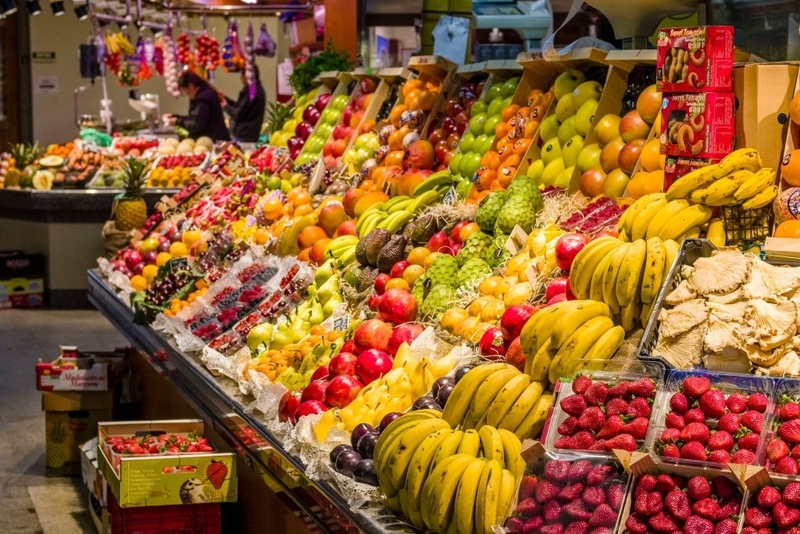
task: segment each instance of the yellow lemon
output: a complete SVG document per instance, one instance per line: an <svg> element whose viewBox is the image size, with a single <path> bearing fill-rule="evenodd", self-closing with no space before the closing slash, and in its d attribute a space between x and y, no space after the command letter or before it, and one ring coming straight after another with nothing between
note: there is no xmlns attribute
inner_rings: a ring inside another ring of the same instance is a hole
<svg viewBox="0 0 800 534"><path fill-rule="evenodd" d="M142 271L142 275L146 280L149 285L156 276L158 272L158 266L153 264L149 264L144 267Z"/></svg>
<svg viewBox="0 0 800 534"><path fill-rule="evenodd" d="M130 280L132 288L136 291L142 291L146 289L148 283L144 276L140 275L134 275Z"/></svg>
<svg viewBox="0 0 800 534"><path fill-rule="evenodd" d="M168 252L161 252L157 255L156 260L156 267L160 267L164 265L169 262L170 259L172 259L172 255Z"/></svg>

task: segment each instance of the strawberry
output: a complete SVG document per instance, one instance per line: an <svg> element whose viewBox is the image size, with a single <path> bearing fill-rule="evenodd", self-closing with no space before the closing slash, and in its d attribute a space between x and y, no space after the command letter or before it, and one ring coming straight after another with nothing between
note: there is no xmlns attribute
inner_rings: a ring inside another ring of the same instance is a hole
<svg viewBox="0 0 800 534"><path fill-rule="evenodd" d="M590 506L597 506L606 502L606 493L604 489L596 486L591 486L584 489L581 497L586 504Z"/></svg>
<svg viewBox="0 0 800 534"><path fill-rule="evenodd" d="M615 525L617 520L617 511L607 504L602 503L596 507L588 522L590 526L601 527L611 527Z"/></svg>
<svg viewBox="0 0 800 534"><path fill-rule="evenodd" d="M756 456L754 452L750 450L744 449L738 449L731 457L731 463L742 464L750 464L755 460Z"/></svg>
<svg viewBox="0 0 800 534"><path fill-rule="evenodd" d="M538 514L541 508L539 504L535 499L529 497L519 502L518 506L514 509L514 513L527 517L531 517Z"/></svg>
<svg viewBox="0 0 800 534"><path fill-rule="evenodd" d="M602 428L606 421L606 417L602 410L597 406L590 406L579 416L577 424L578 428L585 430L591 430L597 432Z"/></svg>
<svg viewBox="0 0 800 534"><path fill-rule="evenodd" d="M583 521L576 521L567 525L563 533L564 534L587 534L590 526L587 522Z"/></svg>
<svg viewBox="0 0 800 534"><path fill-rule="evenodd" d="M643 398L645 399L653 397L655 393L655 383L652 378L646 377L641 377L628 386L628 392L637 397Z"/></svg>
<svg viewBox="0 0 800 534"><path fill-rule="evenodd" d="M752 527L748 526L747 526L742 529L741 534L757 534L758 530Z"/></svg>
<svg viewBox="0 0 800 534"><path fill-rule="evenodd" d="M596 527L589 532L589 534L613 534L613 532L610 528L606 527Z"/></svg>
<svg viewBox="0 0 800 534"><path fill-rule="evenodd" d="M717 516L717 520L721 521L722 519L734 516L738 516L740 509L741 502L738 498L734 497L729 498L720 500L720 509Z"/></svg>
<svg viewBox="0 0 800 534"><path fill-rule="evenodd" d="M725 431L717 431L709 437L708 444L710 450L720 450L730 451L734 445L734 440L732 435Z"/></svg>
<svg viewBox="0 0 800 534"><path fill-rule="evenodd" d="M794 445L796 446L792 447L791 454L792 458L793 458L800 461L800 445Z"/></svg>
<svg viewBox="0 0 800 534"><path fill-rule="evenodd" d="M592 468L591 464L588 460L580 459L573 462L570 466L567 475L567 480L574 482L583 481Z"/></svg>
<svg viewBox="0 0 800 534"><path fill-rule="evenodd" d="M587 520L592 517L592 512L587 509L582 501L578 499L576 499L562 507L562 511L571 517L577 520L583 521Z"/></svg>
<svg viewBox="0 0 800 534"><path fill-rule="evenodd" d="M523 500L534 495L535 490L538 482L534 476L528 475L524 475L521 480L518 492L518 500Z"/></svg>
<svg viewBox="0 0 800 534"><path fill-rule="evenodd" d="M585 450L589 448L595 441L592 435L589 431L583 430L578 432L574 435L569 438L569 446L565 448L576 450Z"/></svg>
<svg viewBox="0 0 800 534"><path fill-rule="evenodd" d="M717 429L726 431L731 434L735 434L739 429L741 425L740 422L740 416L734 413L728 413L720 417L717 425Z"/></svg>
<svg viewBox="0 0 800 534"><path fill-rule="evenodd" d="M622 426L622 431L631 435L636 439L643 440L646 436L649 424L649 421L647 417L638 417L629 423Z"/></svg>
<svg viewBox="0 0 800 534"><path fill-rule="evenodd" d="M649 518L648 523L652 529L659 532L670 533L680 530L680 526L675 521L669 514L662 511L658 514Z"/></svg>
<svg viewBox="0 0 800 534"><path fill-rule="evenodd" d="M748 433L738 439L737 444L740 449L746 449L755 452L757 449L760 442L760 435L753 433Z"/></svg>
<svg viewBox="0 0 800 534"><path fill-rule="evenodd" d="M574 393L581 394L585 393L588 388L592 385L592 380L588 376L584 375L580 375L576 377L572 383L572 390Z"/></svg>
<svg viewBox="0 0 800 534"><path fill-rule="evenodd" d="M560 449L571 449L571 442L572 436L563 436L559 438L554 442L554 447Z"/></svg>
<svg viewBox="0 0 800 534"><path fill-rule="evenodd" d="M522 534L528 534L536 532L543 528L544 524L544 520L543 516L539 515L532 518L528 519L525 523L522 528Z"/></svg>
<svg viewBox="0 0 800 534"><path fill-rule="evenodd" d="M680 437L680 430L673 428L667 428L661 433L660 441L666 443L679 441Z"/></svg>
<svg viewBox="0 0 800 534"><path fill-rule="evenodd" d="M729 479L723 476L717 476L711 483L711 488L714 495L721 499L740 496L741 492L735 483Z"/></svg>
<svg viewBox="0 0 800 534"><path fill-rule="evenodd" d="M557 429L558 433L563 436L572 436L575 432L577 428L577 424L578 420L576 416L569 416L561 423Z"/></svg>
<svg viewBox="0 0 800 534"><path fill-rule="evenodd" d="M656 490L657 479L654 475L646 474L639 477L634 494L638 496L641 493L645 493Z"/></svg>
<svg viewBox="0 0 800 534"><path fill-rule="evenodd" d="M651 413L651 409L650 405L647 400L647 399L639 397L640 398L635 398L629 402L627 411L627 415L635 417L649 417Z"/></svg>
<svg viewBox="0 0 800 534"><path fill-rule="evenodd" d="M570 415L577 417L580 416L587 407L586 401L582 395L574 394L566 397L560 401L560 405L563 411Z"/></svg>
<svg viewBox="0 0 800 534"><path fill-rule="evenodd" d="M548 480L540 480L536 487L535 493L535 497L538 502L542 504L547 503L556 498L561 488Z"/></svg>
<svg viewBox="0 0 800 534"><path fill-rule="evenodd" d="M696 515L715 521L720 507L718 502L711 498L705 498L695 502L692 507L692 512Z"/></svg>
<svg viewBox="0 0 800 534"><path fill-rule="evenodd" d="M681 431L680 438L685 442L694 441L705 444L708 440L710 436L709 428L705 424L694 422L689 424Z"/></svg>
<svg viewBox="0 0 800 534"><path fill-rule="evenodd" d="M618 415L610 415L601 429L597 433L595 437L604 439L611 438L623 432L623 428L625 424L622 418Z"/></svg>
<svg viewBox="0 0 800 534"><path fill-rule="evenodd" d="M564 534L564 528L561 524L552 524L546 525L541 528L539 532L542 534Z"/></svg>
<svg viewBox="0 0 800 534"><path fill-rule="evenodd" d="M602 382L595 382L588 388L584 394L584 397L588 405L596 406L604 404L608 396L608 386Z"/></svg>
<svg viewBox="0 0 800 534"><path fill-rule="evenodd" d="M680 430L686 427L686 423L682 415L675 412L671 412L666 415L665 420L665 426L668 428L674 428Z"/></svg>
<svg viewBox="0 0 800 534"><path fill-rule="evenodd" d="M742 393L737 392L729 395L726 401L726 406L729 411L733 413L743 413L746 409L747 396Z"/></svg>
<svg viewBox="0 0 800 534"><path fill-rule="evenodd" d="M787 504L795 506L800 506L800 483L796 482L791 482L783 489L782 496L782 500Z"/></svg>
<svg viewBox="0 0 800 534"><path fill-rule="evenodd" d="M671 396L669 404L671 409L676 412L683 414L690 409L690 405L689 401L687 397L684 393L678 392Z"/></svg>
<svg viewBox="0 0 800 534"><path fill-rule="evenodd" d="M647 498L647 502L646 506L647 510L647 515L655 515L663 510L663 499L662 494L658 491L653 491L646 494Z"/></svg>
<svg viewBox="0 0 800 534"><path fill-rule="evenodd" d="M638 513L645 515L649 515L648 512L648 500L649 492L643 492L636 495L634 502L634 510Z"/></svg>
<svg viewBox="0 0 800 534"><path fill-rule="evenodd" d="M761 433L764 420L764 414L758 411L753 410L749 410L743 414L740 419L741 425L749 429L753 432L757 434Z"/></svg>
<svg viewBox="0 0 800 534"><path fill-rule="evenodd" d="M800 404L794 401L790 401L783 405L780 409L778 413L778 417L783 421L788 421L800 417Z"/></svg>
<svg viewBox="0 0 800 534"><path fill-rule="evenodd" d="M566 479L571 463L566 460L553 459L546 463L544 470L544 476L548 481L555 482L559 482Z"/></svg>
<svg viewBox="0 0 800 534"><path fill-rule="evenodd" d="M678 446L674 443L670 443L663 447L660 453L662 457L673 458L680 458L681 456L680 450Z"/></svg>
<svg viewBox="0 0 800 534"><path fill-rule="evenodd" d="M766 410L769 404L769 400L767 396L762 393L758 392L750 395L747 401L746 405L748 410L753 410L763 414Z"/></svg>
<svg viewBox="0 0 800 534"><path fill-rule="evenodd" d="M583 484L579 483L569 484L563 487L556 498L565 502L569 502L576 499L580 497L583 491Z"/></svg>
<svg viewBox="0 0 800 534"><path fill-rule="evenodd" d="M605 451L605 439L598 439L586 450L595 451Z"/></svg>
<svg viewBox="0 0 800 534"><path fill-rule="evenodd" d="M676 489L668 493L665 498L665 506L670 513L676 518L682 521L684 521L691 516L691 505L688 496L683 491Z"/></svg>
<svg viewBox="0 0 800 534"><path fill-rule="evenodd" d="M758 506L771 509L779 502L780 502L782 498L780 490L772 486L765 486L760 489L756 495L756 502Z"/></svg>
<svg viewBox="0 0 800 534"><path fill-rule="evenodd" d="M702 476L695 476L688 480L687 485L687 495L694 500L699 500L707 498L711 496L711 486L708 480Z"/></svg>
<svg viewBox="0 0 800 534"><path fill-rule="evenodd" d="M699 408L691 408L683 415L684 421L688 424L692 422L706 423L706 414Z"/></svg>
<svg viewBox="0 0 800 534"><path fill-rule="evenodd" d="M608 416L625 414L628 409L628 402L621 398L612 398L606 403L605 407L606 415Z"/></svg>
<svg viewBox="0 0 800 534"><path fill-rule="evenodd" d="M625 525L626 529L633 534L646 534L649 529L647 521L647 517L641 514L636 513L630 515L626 520Z"/></svg>
<svg viewBox="0 0 800 534"><path fill-rule="evenodd" d="M735 534L737 530L738 526L737 522L730 518L725 518L718 522L715 527L714 534Z"/></svg>
<svg viewBox="0 0 800 534"><path fill-rule="evenodd" d="M586 485L591 486L600 484L606 481L606 479L615 473L615 467L605 464L593 467L586 477Z"/></svg>
<svg viewBox="0 0 800 534"><path fill-rule="evenodd" d="M800 509L789 505L783 502L779 502L773 507L772 512L773 518L777 526L781 528L797 525L800 521Z"/></svg>
<svg viewBox="0 0 800 534"><path fill-rule="evenodd" d="M508 532L516 534L520 534L523 532L524 524L523 520L518 517L510 517L506 522L505 527ZM533 530L528 531L533 533Z"/></svg>
<svg viewBox="0 0 800 534"><path fill-rule="evenodd" d="M726 413L726 398L724 393L718 390L709 390L700 397L699 402L699 407L708 417L715 418L719 418Z"/></svg>
<svg viewBox="0 0 800 534"><path fill-rule="evenodd" d="M625 497L624 489L622 484L618 483L609 486L606 491L606 500L609 505L615 510L619 510L621 507Z"/></svg>
<svg viewBox="0 0 800 534"><path fill-rule="evenodd" d="M775 466L775 472L781 474L794 475L798 474L798 463L794 458L790 457L785 457L777 462Z"/></svg>
<svg viewBox="0 0 800 534"><path fill-rule="evenodd" d="M608 398L622 398L628 396L628 387L630 383L626 381L622 381L608 389Z"/></svg>
<svg viewBox="0 0 800 534"><path fill-rule="evenodd" d="M689 517L683 527L683 534L714 534L714 523L707 519L696 515Z"/></svg>
<svg viewBox="0 0 800 534"><path fill-rule="evenodd" d="M772 524L772 516L770 511L759 507L751 507L745 513L745 525L758 529L768 527Z"/></svg>
<svg viewBox="0 0 800 534"><path fill-rule="evenodd" d="M676 486L675 482L670 475L666 474L661 474L657 476L656 489L665 494L673 490Z"/></svg>
<svg viewBox="0 0 800 534"><path fill-rule="evenodd" d="M561 514L562 505L556 500L551 500L545 504L542 510L542 513L544 520L550 522L558 520Z"/></svg>
<svg viewBox="0 0 800 534"><path fill-rule="evenodd" d="M795 444L800 443L800 419L797 419L785 422L778 427L778 435L785 441L790 444Z"/></svg>
<svg viewBox="0 0 800 534"><path fill-rule="evenodd" d="M634 437L629 434L621 434L605 441L605 446L606 450L610 451L615 449L624 450L631 452L637 451L638 446Z"/></svg>
<svg viewBox="0 0 800 534"><path fill-rule="evenodd" d="M703 376L692 376L686 378L682 383L682 390L687 396L695 399L699 398L710 389L710 380Z"/></svg>
<svg viewBox="0 0 800 534"><path fill-rule="evenodd" d="M722 464L729 462L731 457L729 452L725 450L720 449L714 450L709 453L708 460L710 462Z"/></svg>

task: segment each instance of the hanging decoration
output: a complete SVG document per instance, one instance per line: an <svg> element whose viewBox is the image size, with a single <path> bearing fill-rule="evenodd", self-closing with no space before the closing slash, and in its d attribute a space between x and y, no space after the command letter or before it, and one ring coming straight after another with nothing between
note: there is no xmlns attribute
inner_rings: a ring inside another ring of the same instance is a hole
<svg viewBox="0 0 800 534"><path fill-rule="evenodd" d="M144 40L140 34L137 40L135 55L138 61L138 70L136 76L139 82L149 80L152 76L152 72L148 66L146 45Z"/></svg>
<svg viewBox="0 0 800 534"><path fill-rule="evenodd" d="M236 21L231 21L229 25L226 37L224 43L222 56L224 69L228 72L234 72L242 70L245 65L245 60L242 54L238 36L238 29Z"/></svg>
<svg viewBox="0 0 800 534"><path fill-rule="evenodd" d="M191 44L191 38L187 33L183 32L177 37L177 57L179 62L184 65L190 65L192 57Z"/></svg>
<svg viewBox="0 0 800 534"><path fill-rule="evenodd" d="M163 37L157 40L153 47L152 60L155 70L160 76L164 76L164 41Z"/></svg>
<svg viewBox="0 0 800 534"><path fill-rule="evenodd" d="M215 70L219 65L221 56L219 42L205 32L195 39L196 51L195 55L197 63L205 67L206 70L211 71Z"/></svg>
<svg viewBox="0 0 800 534"><path fill-rule="evenodd" d="M254 50L255 56L271 57L275 56L277 47L276 43L270 34L265 23L262 22L260 29L258 41Z"/></svg>
<svg viewBox="0 0 800 534"><path fill-rule="evenodd" d="M245 37L245 76L248 87L249 100L253 100L255 98L257 89L256 83L254 59L254 35L252 23L249 23L247 33Z"/></svg>
<svg viewBox="0 0 800 534"><path fill-rule="evenodd" d="M164 66L164 75L167 92L172 96L177 98L181 94L178 85L178 75L177 56L175 44L169 31L164 34L163 44Z"/></svg>

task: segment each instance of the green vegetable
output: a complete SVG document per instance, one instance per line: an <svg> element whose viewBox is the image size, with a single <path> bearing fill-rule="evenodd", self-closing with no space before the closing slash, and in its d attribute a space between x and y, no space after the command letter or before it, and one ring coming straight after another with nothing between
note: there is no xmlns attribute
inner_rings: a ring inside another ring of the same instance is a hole
<svg viewBox="0 0 800 534"><path fill-rule="evenodd" d="M353 65L348 53L345 50L335 47L331 39L328 43L325 50L316 55L312 55L303 63L295 67L289 77L289 83L294 89L297 94L305 94L311 87L312 80L322 72L331 71L348 71L352 69Z"/></svg>

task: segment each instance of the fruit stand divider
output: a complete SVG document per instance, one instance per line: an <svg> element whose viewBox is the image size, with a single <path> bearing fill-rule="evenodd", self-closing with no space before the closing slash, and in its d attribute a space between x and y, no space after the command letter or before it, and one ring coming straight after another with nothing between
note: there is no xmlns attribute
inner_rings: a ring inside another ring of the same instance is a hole
<svg viewBox="0 0 800 534"><path fill-rule="evenodd" d="M240 399L238 388L233 382L226 384L218 381L192 357L183 354L150 327L134 324L132 310L104 283L102 273L92 269L88 272L89 300L135 347L150 356L149 361L201 415L232 447L245 464L263 476L271 478L273 483L284 489L285 495L316 524L322 532L333 532L330 528L308 504L265 464L258 454L241 441L229 428L232 420L237 428L243 421L257 431L261 438L298 472L303 473L303 485L325 497L344 517L361 531L370 534L380 534L388 531L381 523L394 521L391 531L398 532L396 519L381 507L369 516L365 515L367 511L353 510L331 485L323 481L313 481L305 477L304 467L297 459L285 452L282 443L246 410L244 399Z"/></svg>

